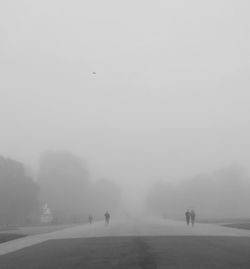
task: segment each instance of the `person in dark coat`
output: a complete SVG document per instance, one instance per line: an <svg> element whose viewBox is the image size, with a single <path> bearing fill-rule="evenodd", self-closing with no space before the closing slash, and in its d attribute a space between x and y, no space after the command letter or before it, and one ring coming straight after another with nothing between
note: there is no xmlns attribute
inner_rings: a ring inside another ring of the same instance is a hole
<svg viewBox="0 0 250 269"><path fill-rule="evenodd" d="M196 215L193 209L192 211L191 209L190 214L190 216L192 225L193 227L195 223L195 219Z"/></svg>
<svg viewBox="0 0 250 269"><path fill-rule="evenodd" d="M108 225L110 220L110 215L108 211L107 210L104 216L105 216L105 224Z"/></svg>
<svg viewBox="0 0 250 269"><path fill-rule="evenodd" d="M190 221L190 212L188 209L185 213L186 221L187 225L189 225Z"/></svg>
<svg viewBox="0 0 250 269"><path fill-rule="evenodd" d="M93 220L93 216L91 215L89 215L89 216L88 220L89 218L89 223L92 224Z"/></svg>

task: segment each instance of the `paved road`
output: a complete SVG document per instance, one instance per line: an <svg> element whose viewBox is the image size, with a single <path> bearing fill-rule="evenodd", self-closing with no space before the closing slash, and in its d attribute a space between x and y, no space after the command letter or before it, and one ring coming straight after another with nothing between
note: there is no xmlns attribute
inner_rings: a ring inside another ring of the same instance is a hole
<svg viewBox="0 0 250 269"><path fill-rule="evenodd" d="M31 236L26 237L0 244L0 256L29 246L35 245L52 239L86 238L93 237L128 236L229 236L250 237L250 231L218 226L214 224L196 224L195 227L187 227L184 222L160 219L131 219L127 220L112 220L108 226L104 225L104 222L97 222L91 225L85 224L49 233Z"/></svg>

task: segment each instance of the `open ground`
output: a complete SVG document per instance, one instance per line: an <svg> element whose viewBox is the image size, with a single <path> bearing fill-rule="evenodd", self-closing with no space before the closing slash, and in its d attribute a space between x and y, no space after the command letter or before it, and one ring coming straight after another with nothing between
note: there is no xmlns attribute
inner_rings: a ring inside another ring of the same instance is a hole
<svg viewBox="0 0 250 269"><path fill-rule="evenodd" d="M7 242L0 245L0 268L6 269L41 268L68 269L77 268L186 268L194 269L196 268L250 268L250 231L226 227L222 227L215 224L196 224L195 227L187 227L184 222L158 219L134 219L132 220L118 220L111 222L110 226L105 226L103 222L97 222L92 225L82 225L42 234L30 236Z"/></svg>

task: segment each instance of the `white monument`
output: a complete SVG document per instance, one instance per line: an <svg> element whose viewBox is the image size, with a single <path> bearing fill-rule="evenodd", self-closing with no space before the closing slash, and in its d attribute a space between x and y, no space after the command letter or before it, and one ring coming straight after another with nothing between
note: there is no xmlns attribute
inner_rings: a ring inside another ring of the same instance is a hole
<svg viewBox="0 0 250 269"><path fill-rule="evenodd" d="M46 202L42 208L41 223L46 224L48 224L52 222L53 218L53 216L51 210Z"/></svg>

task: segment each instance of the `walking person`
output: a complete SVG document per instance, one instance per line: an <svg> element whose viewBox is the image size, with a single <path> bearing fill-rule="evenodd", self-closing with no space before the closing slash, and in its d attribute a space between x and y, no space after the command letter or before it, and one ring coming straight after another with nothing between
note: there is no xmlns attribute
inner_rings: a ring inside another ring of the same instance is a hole
<svg viewBox="0 0 250 269"><path fill-rule="evenodd" d="M93 216L90 214L88 218L89 220L89 224L92 224L93 220Z"/></svg>
<svg viewBox="0 0 250 269"><path fill-rule="evenodd" d="M108 225L110 220L110 215L108 211L107 210L104 216L105 216L105 224Z"/></svg>
<svg viewBox="0 0 250 269"><path fill-rule="evenodd" d="M186 213L185 211L186 222L189 227L190 221L190 211L187 209Z"/></svg>
<svg viewBox="0 0 250 269"><path fill-rule="evenodd" d="M193 209L192 211L191 209L190 214L191 221L192 227L193 227L195 223L195 219L196 215Z"/></svg>

